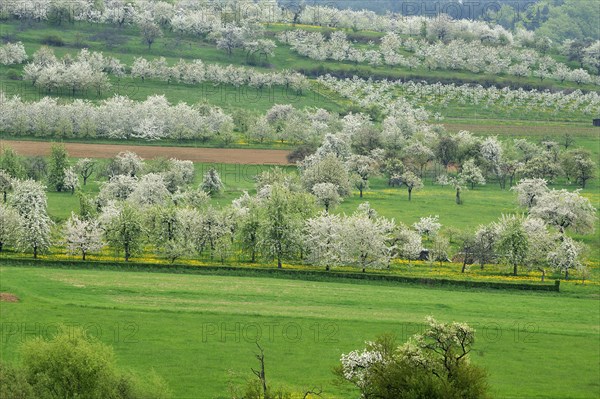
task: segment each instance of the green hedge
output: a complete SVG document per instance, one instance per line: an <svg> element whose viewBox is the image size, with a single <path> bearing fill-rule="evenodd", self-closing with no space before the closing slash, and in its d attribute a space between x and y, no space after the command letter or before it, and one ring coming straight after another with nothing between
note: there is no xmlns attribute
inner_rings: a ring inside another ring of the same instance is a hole
<svg viewBox="0 0 600 399"><path fill-rule="evenodd" d="M553 284L512 283L426 278L402 276L380 273L359 273L335 271L284 269L256 267L241 267L216 265L208 266L195 266L180 264L167 265L163 264L92 261L36 260L11 259L5 263L17 266L36 266L73 269L86 269L166 273L183 274L226 275L284 278L312 281L337 281L341 280L360 281L369 281L389 283L414 284L430 286L448 286L474 288L523 290L536 291L551 291L560 292L560 281L556 280Z"/></svg>

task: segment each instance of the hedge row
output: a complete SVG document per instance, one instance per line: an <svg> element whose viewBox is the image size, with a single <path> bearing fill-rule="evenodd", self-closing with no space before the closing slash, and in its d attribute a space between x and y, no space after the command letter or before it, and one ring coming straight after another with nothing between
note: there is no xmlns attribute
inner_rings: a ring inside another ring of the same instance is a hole
<svg viewBox="0 0 600 399"><path fill-rule="evenodd" d="M123 262L44 260L11 259L5 263L17 266L37 266L57 268L109 270L145 272L157 272L179 274L192 274L215 275L270 277L314 281L329 281L352 280L384 282L389 283L414 284L439 287L448 286L472 288L521 290L536 291L560 291L560 280L556 280L553 284L512 283L443 279L401 276L379 273L359 273L335 271L286 269L250 267L222 266L218 265L204 266L195 266L180 264L127 263Z"/></svg>

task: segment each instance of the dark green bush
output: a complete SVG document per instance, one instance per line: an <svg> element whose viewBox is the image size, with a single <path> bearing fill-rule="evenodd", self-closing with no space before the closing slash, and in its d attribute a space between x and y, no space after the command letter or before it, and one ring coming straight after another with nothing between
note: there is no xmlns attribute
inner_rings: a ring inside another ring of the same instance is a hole
<svg viewBox="0 0 600 399"><path fill-rule="evenodd" d="M58 35L46 35L42 40L42 44L51 46L60 47L64 46L66 44L65 43L62 37Z"/></svg>

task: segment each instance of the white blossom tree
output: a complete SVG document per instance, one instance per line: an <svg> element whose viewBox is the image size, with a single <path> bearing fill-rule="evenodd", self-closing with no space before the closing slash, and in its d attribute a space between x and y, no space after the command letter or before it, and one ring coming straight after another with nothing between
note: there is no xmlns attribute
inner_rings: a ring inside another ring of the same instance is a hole
<svg viewBox="0 0 600 399"><path fill-rule="evenodd" d="M530 209L537 204L538 199L548 192L547 182L545 179L536 178L532 179L524 179L520 180L518 184L510 189L517 192L519 205L526 208Z"/></svg>
<svg viewBox="0 0 600 399"><path fill-rule="evenodd" d="M414 223L413 227L421 236L432 237L437 235L442 225L439 222L439 215L434 216L430 216L426 217L422 217L419 221Z"/></svg>
<svg viewBox="0 0 600 399"><path fill-rule="evenodd" d="M572 270L578 270L584 267L580 259L580 255L582 251L582 246L578 242L567 236L563 236L558 245L554 250L548 253L548 260L551 266L557 270L565 273L565 279L569 279L569 272Z"/></svg>
<svg viewBox="0 0 600 399"><path fill-rule="evenodd" d="M518 266L523 264L527 257L530 245L526 232L523 225L523 218L515 215L503 215L501 219L496 223L496 227L498 234L498 238L496 242L496 248L498 255L513 267L513 275L517 276L518 270Z"/></svg>
<svg viewBox="0 0 600 399"><path fill-rule="evenodd" d="M479 226L475 233L473 244L473 249L472 253L475 261L479 263L481 269L483 270L485 265L490 263L496 259L495 245L498 238L498 230L495 225L491 224Z"/></svg>
<svg viewBox="0 0 600 399"><path fill-rule="evenodd" d="M159 38L163 36L163 33L159 25L153 21L148 19L139 20L137 24L140 31L141 36L144 43L148 45L148 50L150 50L153 43Z"/></svg>
<svg viewBox="0 0 600 399"><path fill-rule="evenodd" d="M37 258L38 254L47 250L50 246L50 234L53 223L47 212L47 199L44 186L39 183L32 180L26 180L24 181L16 181L10 197L9 203L15 208L19 215L19 222L16 245L19 249L25 251L32 251L34 258Z"/></svg>
<svg viewBox="0 0 600 399"><path fill-rule="evenodd" d="M423 183L420 177L415 174L411 171L407 171L402 174L400 178L403 184L406 185L408 192L408 198L411 202L413 190L418 190L424 187Z"/></svg>
<svg viewBox="0 0 600 399"><path fill-rule="evenodd" d="M391 233L395 225L393 221L382 217L372 217L369 205L365 208L359 209L352 215L343 222L342 241L344 246L343 251L343 259L345 264L351 264L361 268L364 273L367 268L381 268L388 267L394 247L390 246Z"/></svg>
<svg viewBox="0 0 600 399"><path fill-rule="evenodd" d="M329 210L337 206L343 200L339 195L338 188L335 184L331 183L317 183L312 187L312 191L316 198L318 204L324 206L326 213L329 213Z"/></svg>
<svg viewBox="0 0 600 399"><path fill-rule="evenodd" d="M103 235L103 231L97 219L82 219L73 213L64 226L64 239L67 250L70 254L81 254L83 260L85 261L88 254L100 251L104 247Z"/></svg>
<svg viewBox="0 0 600 399"><path fill-rule="evenodd" d="M399 257L406 259L410 261L417 260L420 256L423 249L422 240L422 236L418 233L410 229L403 225L400 225L395 235L395 243Z"/></svg>
<svg viewBox="0 0 600 399"><path fill-rule="evenodd" d="M135 189L138 183L138 179L127 175L116 175L111 177L109 181L101 184L100 191L97 197L97 202L101 207L112 201L123 201L127 199Z"/></svg>
<svg viewBox="0 0 600 399"><path fill-rule="evenodd" d="M301 233L303 221L300 217L299 210L295 208L294 203L296 199L296 194L291 192L286 188L278 184L274 184L270 189L269 194L262 207L262 214L259 231L259 246L264 256L268 259L275 260L278 268L282 268L283 260L293 252L301 241L299 234Z"/></svg>
<svg viewBox="0 0 600 399"><path fill-rule="evenodd" d="M580 194L579 190L571 192L564 190L550 190L537 199L537 203L530 209L530 215L541 219L547 222L548 224L557 228L563 233L567 230L572 230L580 234L587 234L593 232L596 219L597 221L596 210L590 200Z"/></svg>
<svg viewBox="0 0 600 399"><path fill-rule="evenodd" d="M379 166L376 160L369 156L361 155L353 155L347 160L346 164L354 182L355 187L359 190L359 195L362 199L364 190L368 189L369 185L369 178L378 171Z"/></svg>
<svg viewBox="0 0 600 399"><path fill-rule="evenodd" d="M205 192L211 196L217 195L217 194L221 193L224 188L224 185L219 175L219 174L215 168L210 168L205 174L202 181L201 185L201 189Z"/></svg>
<svg viewBox="0 0 600 399"><path fill-rule="evenodd" d="M525 263L529 268L539 270L542 274L542 281L545 280L546 267L548 264L548 255L556 246L558 235L549 229L547 224L543 220L529 216L523 222L523 226L526 233L529 246Z"/></svg>
<svg viewBox="0 0 600 399"><path fill-rule="evenodd" d="M343 231L345 219L338 215L330 214L324 212L318 216L307 220L305 223L305 245L307 249L307 261L315 265L324 266L328 271L332 267L342 264L342 259L344 247L343 238Z"/></svg>
<svg viewBox="0 0 600 399"><path fill-rule="evenodd" d="M143 173L144 164L143 160L136 154L130 151L125 151L120 153L115 157L113 161L115 170L110 173L110 177L117 175L125 175L133 177L139 176Z"/></svg>
<svg viewBox="0 0 600 399"><path fill-rule="evenodd" d="M19 224L20 226L19 215L13 207L6 204L0 204L0 253L7 246L13 246L16 241L18 230Z"/></svg>
<svg viewBox="0 0 600 399"><path fill-rule="evenodd" d="M8 65L19 64L27 60L28 57L25 49L21 41L16 43L7 43L4 45L0 45L0 64L4 65Z"/></svg>
<svg viewBox="0 0 600 399"><path fill-rule="evenodd" d="M137 206L146 207L144 206L161 205L165 204L171 199L171 195L167 187L161 174L149 173L141 177L127 198L128 201Z"/></svg>
<svg viewBox="0 0 600 399"><path fill-rule="evenodd" d="M465 162L462 166L461 175L462 178L466 183L471 185L471 189L475 189L474 188L476 184L483 185L487 182L486 181L480 168L476 165L474 160L470 159Z"/></svg>
<svg viewBox="0 0 600 399"><path fill-rule="evenodd" d="M115 208L110 217L106 218L106 222L104 226L104 232L107 244L118 252L123 251L125 262L129 261L131 257L139 253L143 245L143 241L144 227L142 221L141 213L130 204L127 203Z"/></svg>
<svg viewBox="0 0 600 399"><path fill-rule="evenodd" d="M66 191L67 190L71 191L71 194L74 194L75 190L79 187L79 177L77 173L75 171L73 167L69 167L69 168L64 169L63 187Z"/></svg>
<svg viewBox="0 0 600 399"><path fill-rule="evenodd" d="M330 152L321 159L315 159L308 156L303 165L300 165L301 169L301 176L302 182L307 191L313 191L313 187L317 184L322 183L330 183L336 185L341 198L350 195L350 180L348 171L345 163L334 154Z"/></svg>

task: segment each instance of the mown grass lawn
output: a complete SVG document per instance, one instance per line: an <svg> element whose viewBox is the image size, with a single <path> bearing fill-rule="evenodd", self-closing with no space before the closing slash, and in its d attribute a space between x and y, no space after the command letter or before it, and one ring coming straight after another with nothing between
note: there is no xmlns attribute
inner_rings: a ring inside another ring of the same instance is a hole
<svg viewBox="0 0 600 399"><path fill-rule="evenodd" d="M264 278L209 276L13 267L6 264L0 268L0 291L14 293L22 300L18 303L1 303L2 331L2 361L15 361L19 343L38 334L50 335L58 324L83 326L93 335L114 346L119 365L139 373L146 373L153 369L168 381L177 398L226 398L229 378L238 384L251 377L250 367L255 367L255 340L258 335L266 353L268 378L271 384L297 389L322 385L327 398L345 398L357 396L347 388L333 385L331 371L341 354L362 346L363 342L385 332L394 332L401 342L422 328L424 316L431 315L442 321L464 321L476 327L477 332L472 361L488 369L492 395L501 398L596 398L600 394L598 290L594 289L585 293L527 293L516 291L486 291L364 284L317 282Z"/></svg>

